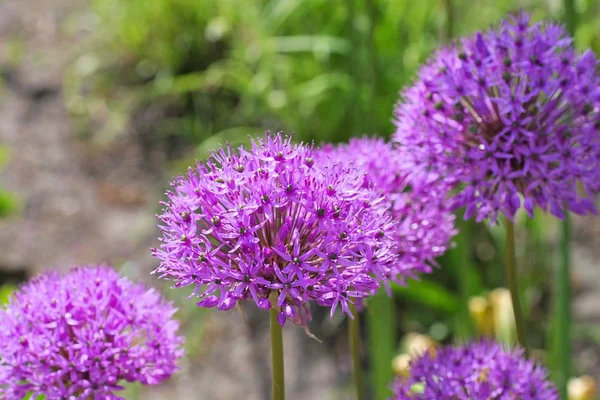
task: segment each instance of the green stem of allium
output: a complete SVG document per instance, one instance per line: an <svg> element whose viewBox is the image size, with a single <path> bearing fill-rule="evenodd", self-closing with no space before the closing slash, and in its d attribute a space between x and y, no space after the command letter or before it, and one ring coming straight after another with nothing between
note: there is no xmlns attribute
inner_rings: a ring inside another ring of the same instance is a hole
<svg viewBox="0 0 600 400"><path fill-rule="evenodd" d="M354 317L354 319L348 318L349 324L348 330L353 372L353 379L357 397L357 400L365 400L365 391L363 375L361 364L360 351L361 343L360 336L359 315L357 310L355 304L349 304L350 310Z"/></svg>
<svg viewBox="0 0 600 400"><path fill-rule="evenodd" d="M444 36L444 40L447 44L451 41L454 34L454 17L452 0L443 0L446 11L446 19Z"/></svg>
<svg viewBox="0 0 600 400"><path fill-rule="evenodd" d="M472 276L474 267L471 258L471 250L470 246L474 238L474 235L471 221L464 220L462 212L457 216L456 225L460 233L454 239L456 246L448 251L448 257L450 257L452 264L456 267L458 276L457 281L458 289L460 297L460 304L458 312L456 331L458 341L465 342L472 338L474 333L474 328L468 306L471 295L473 295L471 286L468 278Z"/></svg>
<svg viewBox="0 0 600 400"><path fill-rule="evenodd" d="M527 356L528 356L528 350L526 340L524 322L518 287L517 268L516 264L515 243L514 224L508 217L505 222L506 241L505 244L506 271L506 277L511 296L514 313L518 344L524 349Z"/></svg>
<svg viewBox="0 0 600 400"><path fill-rule="evenodd" d="M562 222L561 243L561 260L556 277L555 297L556 305L555 304L557 322L556 323L556 346L554 350L554 355L556 362L557 370L555 371L558 389L560 393L561 399L567 399L567 383L570 375L571 357L570 352L571 310L570 303L571 295L570 291L571 287L570 272L570 245L569 240L571 227L569 215L567 214Z"/></svg>
<svg viewBox="0 0 600 400"><path fill-rule="evenodd" d="M271 294L270 298L272 305L270 312L271 355L272 375L272 400L285 400L285 395L284 370L282 328L278 323L277 318L279 311L276 306L277 302L277 294L274 290Z"/></svg>
<svg viewBox="0 0 600 400"><path fill-rule="evenodd" d="M574 37L577 21L577 17L575 7L575 0L564 0L564 18L567 29L570 34Z"/></svg>
<svg viewBox="0 0 600 400"><path fill-rule="evenodd" d="M555 291L556 311L556 337L554 353L556 369L555 374L561 399L567 399L567 385L570 374L571 360L570 338L571 328L571 295L570 291L571 287L570 270L570 239L571 223L568 211L562 223L561 236L561 261L557 271ZM575 0L564 0L564 18L568 32L574 37L577 24L577 14L575 8Z"/></svg>
<svg viewBox="0 0 600 400"><path fill-rule="evenodd" d="M368 299L368 307L365 313L366 314L368 346L368 352L370 371L370 380L373 390L374 396L374 400L385 400L390 398L391 394L389 386L394 377L391 365L397 349L395 311L395 305L394 298L389 296L386 292L385 288L381 287L376 295L372 296Z"/></svg>

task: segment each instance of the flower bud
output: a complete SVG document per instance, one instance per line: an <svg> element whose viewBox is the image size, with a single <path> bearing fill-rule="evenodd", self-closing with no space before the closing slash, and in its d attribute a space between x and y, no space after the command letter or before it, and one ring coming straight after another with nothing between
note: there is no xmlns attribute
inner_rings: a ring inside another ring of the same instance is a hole
<svg viewBox="0 0 600 400"><path fill-rule="evenodd" d="M583 376L581 377L571 378L568 383L568 400L592 400L596 399L597 388L595 382L593 378L589 376Z"/></svg>
<svg viewBox="0 0 600 400"><path fill-rule="evenodd" d="M498 288L489 293L488 299L492 307L493 315L493 322L495 335L498 340L508 344L512 344L516 343L516 327L510 292L507 288Z"/></svg>
<svg viewBox="0 0 600 400"><path fill-rule="evenodd" d="M436 354L435 350L438 346L438 343L428 336L423 334L410 333L406 335L405 340L406 353L412 357L417 357L425 354L429 349L429 353L432 357Z"/></svg>
<svg viewBox="0 0 600 400"><path fill-rule="evenodd" d="M482 296L474 296L469 299L469 310L477 332L480 336L494 336L494 319L492 307L488 299Z"/></svg>
<svg viewBox="0 0 600 400"><path fill-rule="evenodd" d="M404 377L409 377L409 372L411 359L410 355L406 354L401 354L397 356L392 360L392 368L394 372L397 376Z"/></svg>

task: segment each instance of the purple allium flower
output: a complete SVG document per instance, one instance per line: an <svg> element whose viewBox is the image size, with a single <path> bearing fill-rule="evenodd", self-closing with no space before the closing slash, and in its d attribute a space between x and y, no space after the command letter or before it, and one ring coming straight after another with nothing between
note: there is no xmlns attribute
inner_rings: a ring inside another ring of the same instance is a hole
<svg viewBox="0 0 600 400"><path fill-rule="evenodd" d="M500 211L511 219L521 206L532 216L536 205L560 218L569 210L581 214L596 213L592 198L598 190L600 181L599 146L600 118L599 113L600 79L597 73L598 61L591 51L578 55L563 27L552 23L531 24L527 14L522 13L501 23L498 29L463 39L452 47L438 51L420 71L416 83L404 92L396 109L397 129L394 140L407 147L407 153L413 156L416 164L441 173L463 187L454 199L456 207L466 206L465 219L476 214L479 221L489 217L493 222ZM585 195L578 194L576 185L579 181L585 190Z"/></svg>
<svg viewBox="0 0 600 400"><path fill-rule="evenodd" d="M394 235L395 252L399 255L398 261L387 275L392 279L400 279L406 276L413 276L419 272L430 272L435 258L443 254L448 248L451 237L455 235L454 218L448 207L447 196L451 186L435 174L418 169L411 163L410 158L403 154L403 149L397 147L381 138L352 138L349 143L335 146L330 145L323 148L320 153L324 163L335 161L349 164L354 163L364 168L367 174L362 187L373 187L386 198L388 210L396 224Z"/></svg>
<svg viewBox="0 0 600 400"><path fill-rule="evenodd" d="M200 163L172 183L174 190L167 193L169 199L161 216L162 245L152 253L162 261L156 272L176 281L175 287L193 285L203 307L218 307L221 311L233 308L238 300L251 300L264 310L275 306L279 311L279 322L283 325L287 319L304 326L310 318L308 302L315 299L321 306L331 307L332 314L339 305L345 313L350 314L348 304L367 296L379 286L368 272L384 275L396 257L390 250L393 245L393 225L386 213L383 197L371 189L363 187L365 173L362 169L337 163L317 166L312 146L291 144L291 139L267 133L264 138L253 141L250 149L240 148L238 152L227 147L212 154L206 164ZM270 293L276 293L276 304L271 304Z"/></svg>
<svg viewBox="0 0 600 400"><path fill-rule="evenodd" d="M393 400L487 400L492 399L515 400L558 400L559 396L555 388L547 379L548 374L544 368L524 358L521 350L507 350L502 345L489 341L481 341L457 347L447 347L436 349L435 356L428 352L411 361L408 376L399 376L393 385L394 393Z"/></svg>
<svg viewBox="0 0 600 400"><path fill-rule="evenodd" d="M5 309L0 308L0 398L8 400L22 399L29 392L33 398L43 394L47 400L74 399L121 399L112 393L122 389L122 381L156 384L168 378L176 369L176 361L182 354L182 338L177 336L178 322L171 317L177 311L171 304L162 300L158 292L119 276L115 270L107 266L78 267L63 276L56 272L49 272L36 277L15 292Z"/></svg>

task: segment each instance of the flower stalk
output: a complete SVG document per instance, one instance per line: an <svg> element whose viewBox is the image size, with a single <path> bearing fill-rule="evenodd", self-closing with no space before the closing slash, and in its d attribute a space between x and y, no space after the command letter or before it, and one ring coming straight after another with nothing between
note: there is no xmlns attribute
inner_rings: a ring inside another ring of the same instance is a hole
<svg viewBox="0 0 600 400"><path fill-rule="evenodd" d="M279 313L277 305L277 292L273 291L270 296L272 306L270 310L270 324L271 346L272 386L272 400L285 400L284 362L283 355L283 350L282 327L279 323L277 318Z"/></svg>
<svg viewBox="0 0 600 400"><path fill-rule="evenodd" d="M360 350L360 343L361 345L360 336L359 315L355 304L350 304L350 310L354 317L348 319L349 323L348 331L352 363L354 387L355 387L357 400L365 400L365 391L363 374L361 365Z"/></svg>
<svg viewBox="0 0 600 400"><path fill-rule="evenodd" d="M390 393L389 382L393 377L393 371L389 368L393 363L397 348L396 327L396 313L395 300L387 294L385 288L380 288L377 294L369 298L367 312L364 314L366 318L366 333L368 340L368 360L370 373L369 374L373 397L373 400L385 400L389 398Z"/></svg>
<svg viewBox="0 0 600 400"><path fill-rule="evenodd" d="M514 224L510 219L506 218L505 221L505 230L506 234L505 249L506 275L507 282L511 295L511 299L513 304L513 308L517 333L517 339L518 343L525 351L526 357L528 354L528 350L523 316L518 287L517 268L516 264L515 241Z"/></svg>
<svg viewBox="0 0 600 400"><path fill-rule="evenodd" d="M556 277L555 298L556 319L556 346L553 353L556 360L556 376L558 389L561 399L567 399L568 395L568 382L570 374L571 360L570 342L571 322L571 295L570 290L571 286L570 271L570 249L571 223L569 213L565 213L564 219L561 223L561 258ZM567 29L574 38L576 24L576 13L574 0L564 0L564 17Z"/></svg>

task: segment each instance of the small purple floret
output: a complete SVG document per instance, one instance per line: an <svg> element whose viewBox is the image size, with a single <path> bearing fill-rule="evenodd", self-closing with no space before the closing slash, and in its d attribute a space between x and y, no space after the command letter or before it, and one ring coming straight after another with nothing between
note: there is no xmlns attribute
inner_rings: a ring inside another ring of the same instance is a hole
<svg viewBox="0 0 600 400"><path fill-rule="evenodd" d="M396 133L394 137L422 168L440 173L460 185L460 190L454 199L455 207L466 206L465 219L475 215L478 221L488 218L494 221L501 212L512 219L518 209L524 208L531 217L536 205L561 219L568 210L580 214L597 213L592 200L600 188L600 78L597 72L598 60L590 50L580 54L575 51L571 39L562 26L551 23L530 23L529 15L522 13L502 22L498 29L463 39L451 47L438 51L420 71L414 85L403 92L401 101L396 108Z"/></svg>
<svg viewBox="0 0 600 400"><path fill-rule="evenodd" d="M445 347L437 350L434 357L428 352L411 362L408 377L404 376L398 377L393 386L394 396L389 400L454 400L458 399L479 400L499 399L514 400L558 400L559 396L553 384L548 381L548 373L544 368L524 358L521 350L507 350L502 345L489 341L481 341L457 347Z"/></svg>
<svg viewBox="0 0 600 400"><path fill-rule="evenodd" d="M168 378L176 369L176 360L183 355L182 344L184 338L177 336L179 323L171 317L177 311L171 303L163 301L157 291L132 282L107 266L77 267L63 276L56 272L49 272L36 277L16 291L5 309L0 308L0 397L9 400L23 399L28 393L34 398L43 394L47 400L100 398L105 399L122 399L113 393L122 390L123 382L140 382L144 384L156 384Z"/></svg>

